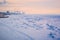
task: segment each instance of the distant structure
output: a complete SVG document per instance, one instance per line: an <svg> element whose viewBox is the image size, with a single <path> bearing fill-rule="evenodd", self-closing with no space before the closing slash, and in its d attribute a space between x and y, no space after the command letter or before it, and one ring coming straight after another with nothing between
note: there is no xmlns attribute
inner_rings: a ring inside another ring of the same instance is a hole
<svg viewBox="0 0 60 40"><path fill-rule="evenodd" d="M4 12L0 12L0 18L8 18L8 16L5 16L8 14Z"/></svg>
<svg viewBox="0 0 60 40"><path fill-rule="evenodd" d="M1 0L0 3L1 4L6 4L7 3L6 0Z"/></svg>
<svg viewBox="0 0 60 40"><path fill-rule="evenodd" d="M8 15L20 15L25 13L23 12L18 12L20 11L11 12L8 11L4 12L0 12L0 18L8 18L7 14Z"/></svg>

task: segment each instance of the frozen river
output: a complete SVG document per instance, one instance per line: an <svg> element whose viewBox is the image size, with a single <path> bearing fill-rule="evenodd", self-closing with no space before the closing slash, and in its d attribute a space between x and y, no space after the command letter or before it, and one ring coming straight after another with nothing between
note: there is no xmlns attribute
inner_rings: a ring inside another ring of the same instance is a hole
<svg viewBox="0 0 60 40"><path fill-rule="evenodd" d="M22 15L9 15L9 18L0 18L0 40L60 40L60 16L54 15L55 16L51 15L49 16L47 15L44 16L40 15L29 15L23 14L25 15L20 14Z"/></svg>

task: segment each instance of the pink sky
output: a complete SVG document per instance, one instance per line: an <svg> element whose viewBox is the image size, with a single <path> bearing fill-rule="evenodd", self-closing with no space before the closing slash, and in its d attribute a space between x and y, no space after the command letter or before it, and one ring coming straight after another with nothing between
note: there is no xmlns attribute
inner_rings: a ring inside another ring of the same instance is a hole
<svg viewBox="0 0 60 40"><path fill-rule="evenodd" d="M23 11L28 14L37 14L35 13L42 14L60 14L60 0L6 0L7 2L7 3L3 5L1 3L0 6L0 11L4 11L8 10L13 11ZM0 2L1 2L1 1L0 0Z"/></svg>

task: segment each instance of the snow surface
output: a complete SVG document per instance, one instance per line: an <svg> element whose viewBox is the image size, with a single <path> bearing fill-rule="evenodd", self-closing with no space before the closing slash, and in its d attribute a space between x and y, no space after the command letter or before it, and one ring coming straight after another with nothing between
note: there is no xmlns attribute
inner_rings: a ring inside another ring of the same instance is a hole
<svg viewBox="0 0 60 40"><path fill-rule="evenodd" d="M0 40L60 40L60 15L59 17L55 16L48 16L34 15L29 15L25 14L23 15L9 15L8 14L9 18L0 18Z"/></svg>

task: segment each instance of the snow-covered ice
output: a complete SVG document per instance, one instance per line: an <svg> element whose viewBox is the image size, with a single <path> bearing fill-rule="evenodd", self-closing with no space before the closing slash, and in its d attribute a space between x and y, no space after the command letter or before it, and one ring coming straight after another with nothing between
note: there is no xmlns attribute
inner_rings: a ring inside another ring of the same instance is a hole
<svg viewBox="0 0 60 40"><path fill-rule="evenodd" d="M48 16L34 15L29 15L26 14L22 15L9 15L9 18L0 18L0 40L60 40L60 16L50 16L52 15Z"/></svg>

